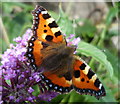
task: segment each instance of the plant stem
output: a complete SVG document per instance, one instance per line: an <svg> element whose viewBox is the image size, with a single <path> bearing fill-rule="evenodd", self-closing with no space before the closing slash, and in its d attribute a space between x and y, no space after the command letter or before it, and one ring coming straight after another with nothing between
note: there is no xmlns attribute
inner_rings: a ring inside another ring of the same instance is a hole
<svg viewBox="0 0 120 104"><path fill-rule="evenodd" d="M73 5L73 2L69 2L65 12L66 15L70 15L69 14L71 10L71 6ZM73 0L69 0L71 1Z"/></svg>
<svg viewBox="0 0 120 104"><path fill-rule="evenodd" d="M116 4L115 4L114 0L112 0L112 4L114 8L116 8ZM117 13L116 16L117 22L119 20L118 15ZM119 12L118 11L118 13L119 13Z"/></svg>
<svg viewBox="0 0 120 104"><path fill-rule="evenodd" d="M91 43L92 45L96 45L98 41L99 37L97 34L96 34L93 39Z"/></svg>
<svg viewBox="0 0 120 104"><path fill-rule="evenodd" d="M103 45L103 43L107 29L106 27L105 27L102 32L100 36L100 40L98 42L97 46L99 46L99 47Z"/></svg>
<svg viewBox="0 0 120 104"><path fill-rule="evenodd" d="M0 54L0 58L2 58L2 54Z"/></svg>
<svg viewBox="0 0 120 104"><path fill-rule="evenodd" d="M8 47L9 47L10 43L10 41L6 30L3 24L3 22L0 16L0 23L1 29L0 30L2 35L3 33L3 38L5 41Z"/></svg>
<svg viewBox="0 0 120 104"><path fill-rule="evenodd" d="M103 65L101 63L100 65L99 63L98 70L101 70Z"/></svg>
<svg viewBox="0 0 120 104"><path fill-rule="evenodd" d="M105 36L107 28L105 27L102 32L100 36L100 40L98 42L97 46L99 47L103 46L103 43ZM93 66L95 60L92 58L89 63L90 66ZM96 41L94 40L96 42L97 41L99 37L98 36Z"/></svg>
<svg viewBox="0 0 120 104"><path fill-rule="evenodd" d="M93 66L95 60L92 58L91 59L89 63L89 66Z"/></svg>

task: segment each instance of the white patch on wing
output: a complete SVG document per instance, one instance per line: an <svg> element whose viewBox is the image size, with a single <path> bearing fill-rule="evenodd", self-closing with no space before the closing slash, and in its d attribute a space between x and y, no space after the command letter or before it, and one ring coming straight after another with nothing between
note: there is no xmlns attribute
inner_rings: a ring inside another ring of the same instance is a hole
<svg viewBox="0 0 120 104"><path fill-rule="evenodd" d="M51 28L52 32L55 33L59 31L60 31L60 27L56 27L58 28Z"/></svg>
<svg viewBox="0 0 120 104"><path fill-rule="evenodd" d="M52 18L48 18L46 21L47 25L50 23L51 23L55 20Z"/></svg>
<svg viewBox="0 0 120 104"><path fill-rule="evenodd" d="M89 71L90 67L87 65L83 71L84 74L87 75Z"/></svg>
<svg viewBox="0 0 120 104"><path fill-rule="evenodd" d="M41 11L42 14L47 14L47 11Z"/></svg>
<svg viewBox="0 0 120 104"><path fill-rule="evenodd" d="M95 82L96 78L97 80L97 75L95 73L90 80L94 82Z"/></svg>
<svg viewBox="0 0 120 104"><path fill-rule="evenodd" d="M99 89L101 89L102 85L100 82Z"/></svg>

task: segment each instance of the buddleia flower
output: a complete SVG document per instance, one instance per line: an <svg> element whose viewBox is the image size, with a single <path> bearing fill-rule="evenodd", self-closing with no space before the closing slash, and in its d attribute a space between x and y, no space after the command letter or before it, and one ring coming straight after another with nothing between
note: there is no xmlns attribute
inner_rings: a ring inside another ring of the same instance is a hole
<svg viewBox="0 0 120 104"><path fill-rule="evenodd" d="M0 84L0 88L1 96L0 94L1 101L0 103L12 103L10 104L19 103L35 102L40 101L49 101L58 95L58 93L53 91L48 91L45 86L47 86L43 83L42 82L40 76L39 78L40 71L38 72L32 69L32 68L28 62L26 57L25 57L27 42L33 34L32 33L31 29L28 29L22 37L18 37L12 40L16 42L16 45L10 44L10 48L6 50L2 56L0 70L0 80L1 80ZM72 41L69 41L76 35L72 34L71 36L67 38L68 44L69 45L73 44L76 45L77 45L80 39L76 38ZM35 95L36 90L34 87L34 86L38 86L39 90L39 94ZM45 89L43 93L41 89Z"/></svg>

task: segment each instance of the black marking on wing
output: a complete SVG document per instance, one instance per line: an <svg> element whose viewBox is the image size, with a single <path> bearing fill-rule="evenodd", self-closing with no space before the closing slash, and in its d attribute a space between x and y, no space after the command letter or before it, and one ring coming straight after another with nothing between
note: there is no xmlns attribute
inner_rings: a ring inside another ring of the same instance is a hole
<svg viewBox="0 0 120 104"><path fill-rule="evenodd" d="M82 64L81 64L79 68L82 70L84 70L86 66L84 63Z"/></svg>
<svg viewBox="0 0 120 104"><path fill-rule="evenodd" d="M87 75L89 79L93 78L91 77L95 74L91 69L89 70Z"/></svg>
<svg viewBox="0 0 120 104"><path fill-rule="evenodd" d="M74 70L74 76L75 78L79 78L80 76L80 71L78 70Z"/></svg>

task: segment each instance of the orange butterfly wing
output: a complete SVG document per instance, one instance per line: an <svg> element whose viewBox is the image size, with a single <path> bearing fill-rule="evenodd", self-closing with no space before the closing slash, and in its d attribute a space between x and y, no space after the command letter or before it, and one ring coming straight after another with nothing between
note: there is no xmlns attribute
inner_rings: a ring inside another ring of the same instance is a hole
<svg viewBox="0 0 120 104"><path fill-rule="evenodd" d="M37 39L33 36L32 36L28 42L28 44L27 51L25 55L28 57L28 61L29 61L32 67L32 68L36 70L38 68L36 67L40 65L42 61L41 57L42 57L41 51L40 51L43 47L42 43L41 45L42 42Z"/></svg>
<svg viewBox="0 0 120 104"><path fill-rule="evenodd" d="M72 89L72 78L69 74L69 72L64 74L62 77L60 77L57 75L50 72L44 72L44 73L40 75L41 79L45 82L49 89L50 90L54 90L58 92L63 93L70 92Z"/></svg>
<svg viewBox="0 0 120 104"><path fill-rule="evenodd" d="M73 72L73 76L72 80L73 82L73 86L76 91L81 94L88 94L93 95L97 98L99 99L99 97L107 95L106 94L105 90L102 84L97 77L97 76L90 68L87 64L78 57L75 57L75 61L73 67L74 71Z"/></svg>
<svg viewBox="0 0 120 104"><path fill-rule="evenodd" d="M33 25L32 29L33 31L33 35L28 42L28 45L26 55L28 58L29 62L30 62L32 67L35 69L37 69L40 65L42 62L42 58L44 57L41 52L41 50L50 45L52 44L50 43L65 43L65 41L59 27L58 26L54 20L48 13L46 9L45 9L41 6L36 6L35 10L32 12L33 16Z"/></svg>
<svg viewBox="0 0 120 104"><path fill-rule="evenodd" d="M59 42L63 42L63 36L60 30L60 29L53 18L51 18L51 17L48 13L46 9L41 6L36 6L35 10L32 12L33 16L34 16L33 23L33 32L38 38L38 40L40 40L44 42L52 42L50 41L58 43Z"/></svg>
<svg viewBox="0 0 120 104"><path fill-rule="evenodd" d="M91 70L89 66L77 56L74 56L75 60L73 64L73 73L70 73L69 71L66 73L61 77L60 78L57 74L53 74L50 72L45 72L41 75L41 79L45 82L49 89L50 90L54 90L58 92L65 93L70 91L74 89L75 90L80 94L87 94L92 95L96 97L98 100L101 97L106 95L105 89L104 88L102 84L97 77L95 73Z"/></svg>

